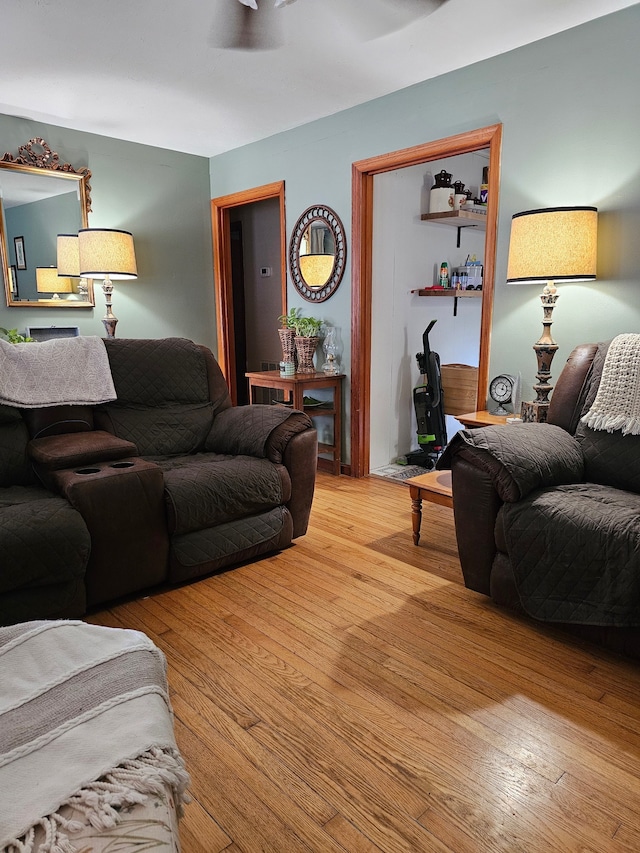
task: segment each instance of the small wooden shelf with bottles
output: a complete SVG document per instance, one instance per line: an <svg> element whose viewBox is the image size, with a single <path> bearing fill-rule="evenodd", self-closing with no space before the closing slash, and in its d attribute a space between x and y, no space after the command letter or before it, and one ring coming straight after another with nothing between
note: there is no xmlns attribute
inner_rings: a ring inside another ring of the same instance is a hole
<svg viewBox="0 0 640 853"><path fill-rule="evenodd" d="M411 290L412 294L420 296L428 296L463 298L482 298L482 290L466 290L459 288L428 288Z"/></svg>

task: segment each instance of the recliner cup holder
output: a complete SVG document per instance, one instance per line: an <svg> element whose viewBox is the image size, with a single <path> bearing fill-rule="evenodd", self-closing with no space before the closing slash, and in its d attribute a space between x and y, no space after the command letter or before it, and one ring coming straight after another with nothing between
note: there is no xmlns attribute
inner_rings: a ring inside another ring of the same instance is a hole
<svg viewBox="0 0 640 853"><path fill-rule="evenodd" d="M135 463L131 462L121 461L123 462L117 462L110 465L111 468L118 469L122 469L127 468L134 467Z"/></svg>
<svg viewBox="0 0 640 853"><path fill-rule="evenodd" d="M78 469L74 473L84 475L92 474L101 472L99 468L91 467L86 468Z"/></svg>

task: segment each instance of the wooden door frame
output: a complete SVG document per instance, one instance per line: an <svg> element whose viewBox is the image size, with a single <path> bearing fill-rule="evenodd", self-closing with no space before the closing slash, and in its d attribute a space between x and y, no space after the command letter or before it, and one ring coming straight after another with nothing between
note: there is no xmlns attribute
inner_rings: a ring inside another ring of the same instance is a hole
<svg viewBox="0 0 640 853"><path fill-rule="evenodd" d="M489 179L479 359L479 375L476 408L484 409L487 393L494 286L502 124L490 126L356 162L352 166L352 254L351 389L351 474L358 478L369 474L370 437L371 321L373 213L373 180L375 175L444 158L489 148Z"/></svg>
<svg viewBox="0 0 640 853"><path fill-rule="evenodd" d="M284 181L279 181L217 198L211 200L213 244L214 285L215 289L217 324L217 360L226 379L232 401L237 403L237 394L235 360L235 345L231 267L230 214L232 208L274 198L279 199L281 246L281 272L282 314L287 312L286 251L285 187Z"/></svg>

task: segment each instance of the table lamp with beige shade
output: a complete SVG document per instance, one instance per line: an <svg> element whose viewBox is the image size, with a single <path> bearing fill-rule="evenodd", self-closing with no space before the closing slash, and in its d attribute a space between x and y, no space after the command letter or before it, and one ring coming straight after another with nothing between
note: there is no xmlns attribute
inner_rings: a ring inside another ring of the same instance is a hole
<svg viewBox="0 0 640 853"><path fill-rule="evenodd" d="M549 403L548 395L552 391L550 366L558 346L551 335L552 315L558 296L556 282L569 281L593 281L596 277L597 243L597 208L577 206L573 207L558 207L530 210L515 214L512 219L507 276L507 284L545 283L541 297L543 309L543 333L533 347L537 360L537 381L533 388L537 395L534 402L522 402L521 415L524 421L546 422Z"/></svg>
<svg viewBox="0 0 640 853"><path fill-rule="evenodd" d="M57 234L57 262L58 276L67 277L78 280L76 290L79 300L84 301L88 301L88 286L86 278L80 277L79 238L77 234Z"/></svg>
<svg viewBox="0 0 640 853"><path fill-rule="evenodd" d="M108 337L113 339L118 319L112 314L112 297L113 287L112 280L130 280L138 278L133 238L131 232L115 229L86 228L78 231L79 245L80 275L89 278L102 278L106 304L106 312L103 322Z"/></svg>
<svg viewBox="0 0 640 853"><path fill-rule="evenodd" d="M56 267L36 267L36 288L38 293L43 293L50 294L48 297L38 301L60 300L60 293L70 294L73 290L73 283L71 278L65 277L60 277Z"/></svg>

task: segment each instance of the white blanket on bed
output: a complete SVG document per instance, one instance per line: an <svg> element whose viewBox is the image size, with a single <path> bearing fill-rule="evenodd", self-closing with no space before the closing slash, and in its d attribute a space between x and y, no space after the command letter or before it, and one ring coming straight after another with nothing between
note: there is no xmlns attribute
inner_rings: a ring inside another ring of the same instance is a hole
<svg viewBox="0 0 640 853"><path fill-rule="evenodd" d="M80 337L56 339L39 343L10 344L0 338L0 403L15 407L32 408L66 404L75 405L104 403L116 399L116 394L106 350L101 337Z"/></svg>
<svg viewBox="0 0 640 853"><path fill-rule="evenodd" d="M170 784L178 806L184 799L188 778L175 743L165 675L166 664L162 652L141 632L88 625L78 621L39 621L0 629L0 850L31 851L35 829L39 826L65 850L73 850L73 826L66 825L59 808L68 803L83 811L97 829L112 826L119 818L117 808L145 800L146 795Z"/></svg>
<svg viewBox="0 0 640 853"><path fill-rule="evenodd" d="M611 432L622 431L623 435L640 435L640 334L627 333L616 336L611 343L606 355L599 387L593 405L581 421L594 430Z"/></svg>

